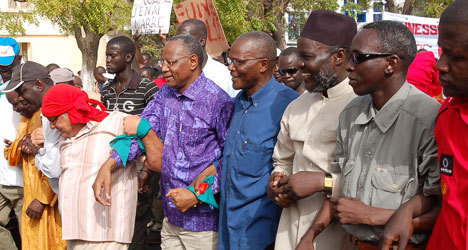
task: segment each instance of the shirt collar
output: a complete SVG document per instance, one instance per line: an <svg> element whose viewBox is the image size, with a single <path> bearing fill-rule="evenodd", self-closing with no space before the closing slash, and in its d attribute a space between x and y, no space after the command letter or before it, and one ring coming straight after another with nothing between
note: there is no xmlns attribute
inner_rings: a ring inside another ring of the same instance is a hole
<svg viewBox="0 0 468 250"><path fill-rule="evenodd" d="M327 96L329 97L326 97L322 94L321 93L322 98L326 98L331 99L336 98L349 93L352 88L349 84L349 79L347 78L346 77L343 81L332 87L327 90Z"/></svg>
<svg viewBox="0 0 468 250"><path fill-rule="evenodd" d="M207 79L204 74L203 71L188 88L182 93L179 92L178 89L174 88L170 88L176 96L176 97L181 98L179 97L184 96L192 100L196 100L200 95L201 92L203 88L203 84L206 83Z"/></svg>
<svg viewBox="0 0 468 250"><path fill-rule="evenodd" d="M127 84L127 89L136 89L138 88L141 81L141 77L139 76L137 72L132 70L133 72L132 78L131 79L128 85ZM117 77L113 78L115 79L110 80L110 85L115 85L117 82Z"/></svg>
<svg viewBox="0 0 468 250"><path fill-rule="evenodd" d="M273 89L275 85L275 81L277 83L273 76L272 76L269 81L250 97L248 97L247 92L246 90L242 90L242 91L238 96L243 107L246 108L251 104L252 104L256 105L262 101L264 97L268 95Z"/></svg>
<svg viewBox="0 0 468 250"><path fill-rule="evenodd" d="M463 119L466 124L468 124L468 97L453 97L448 99L447 98L448 106L449 108L453 108L457 109L458 113L459 113L461 118Z"/></svg>
<svg viewBox="0 0 468 250"><path fill-rule="evenodd" d="M366 96L367 99L361 113L356 120L356 124L363 125L368 123L373 119L378 128L384 133L392 126L397 119L401 111L401 107L406 99L410 90L410 86L406 81L402 86L386 103L376 114L370 95Z"/></svg>

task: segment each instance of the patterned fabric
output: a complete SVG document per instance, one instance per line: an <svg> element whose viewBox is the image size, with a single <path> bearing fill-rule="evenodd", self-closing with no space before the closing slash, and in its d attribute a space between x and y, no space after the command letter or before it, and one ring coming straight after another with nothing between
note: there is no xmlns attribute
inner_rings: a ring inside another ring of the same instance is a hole
<svg viewBox="0 0 468 250"><path fill-rule="evenodd" d="M62 173L60 177L59 190L60 188L59 204L61 208L63 227L63 240L81 240L98 242L111 241L122 243L130 243L133 235L137 197L137 183L135 167L120 168L112 173L111 206L106 208L95 200L92 185L102 164L108 159L112 151L109 142L117 136L123 133L123 118L127 115L120 112L113 112L101 122L90 121L77 135L61 142L61 159Z"/></svg>
<svg viewBox="0 0 468 250"><path fill-rule="evenodd" d="M159 89L154 82L144 78L139 78L141 77L135 71L130 82L124 90L117 96L116 93L115 86L117 82L117 78L115 78L106 82L101 93L101 101L108 110L113 111L120 111L128 114L135 115L139 115L144 110L147 105L153 98L153 96Z"/></svg>
<svg viewBox="0 0 468 250"><path fill-rule="evenodd" d="M162 159L161 188L164 213L172 225L193 231L217 231L218 225L218 212L208 204L202 204L183 213L179 211L170 199L164 196L170 189L181 187L185 188L190 185L201 172L217 160L221 160L223 147L233 109L233 101L228 94L202 73L182 94L176 89L165 85L155 95L154 100L149 103L141 116L149 121L157 135L163 140L164 146ZM129 161L142 154L136 141L132 141L129 157ZM215 193L219 192L219 175L216 175L212 188ZM114 152L112 156L120 166L122 162L119 156ZM218 166L222 168L222 160Z"/></svg>

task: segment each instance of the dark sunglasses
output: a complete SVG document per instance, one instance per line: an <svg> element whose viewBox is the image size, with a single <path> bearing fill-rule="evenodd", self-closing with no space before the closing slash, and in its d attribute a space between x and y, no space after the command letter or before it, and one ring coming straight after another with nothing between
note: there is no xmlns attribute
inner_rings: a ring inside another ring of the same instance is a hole
<svg viewBox="0 0 468 250"><path fill-rule="evenodd" d="M279 69L278 71L280 75L286 75L287 72L290 75L292 75L296 73L299 69L295 68L290 68L283 70L284 69Z"/></svg>
<svg viewBox="0 0 468 250"><path fill-rule="evenodd" d="M354 51L353 53L352 51L350 58L355 64L359 64L368 60L369 60L382 57L392 56L394 54L385 53L365 54Z"/></svg>

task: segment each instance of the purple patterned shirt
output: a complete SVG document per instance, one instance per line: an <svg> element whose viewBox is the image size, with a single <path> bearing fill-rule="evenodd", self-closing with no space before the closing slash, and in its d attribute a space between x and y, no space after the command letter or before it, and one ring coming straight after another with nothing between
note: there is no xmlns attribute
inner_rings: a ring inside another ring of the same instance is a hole
<svg viewBox="0 0 468 250"><path fill-rule="evenodd" d="M228 94L202 73L182 94L176 89L164 85L156 94L140 116L151 122L152 128L163 141L164 145L162 160L161 186L164 214L172 225L193 231L218 231L218 210L207 204L202 204L183 213L179 211L169 197L164 196L170 189L181 187L185 188L191 184L200 173L215 161L219 161L217 167L220 176L222 165L222 154L226 136L234 107L234 100L230 98ZM143 154L134 140L131 146L128 162ZM218 173L212 188L215 193L219 192L220 185ZM121 166L122 162L118 154L114 152L111 157Z"/></svg>

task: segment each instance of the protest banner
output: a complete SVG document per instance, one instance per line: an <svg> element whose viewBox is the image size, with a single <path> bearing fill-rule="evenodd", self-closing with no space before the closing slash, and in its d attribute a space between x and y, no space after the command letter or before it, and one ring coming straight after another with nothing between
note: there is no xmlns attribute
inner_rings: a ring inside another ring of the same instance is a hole
<svg viewBox="0 0 468 250"><path fill-rule="evenodd" d="M167 34L169 31L171 11L172 11L172 0L135 0L133 6L131 21L131 29L133 34L136 30L140 30L140 34L158 34L161 29L161 34Z"/></svg>
<svg viewBox="0 0 468 250"><path fill-rule="evenodd" d="M403 24L409 28L413 34L415 38L418 49L424 49L433 52L436 57L439 58L440 54L439 48L437 44L438 36L438 32L439 18L430 18L398 14L387 12L383 12L383 20L390 20L397 21Z"/></svg>
<svg viewBox="0 0 468 250"><path fill-rule="evenodd" d="M208 30L207 41L206 47L208 54L212 55L219 54L229 48L227 41L216 10L214 5L213 0L188 0L180 3L181 4L174 5L174 11L177 18L179 24L188 19L199 19L203 21L206 25Z"/></svg>

